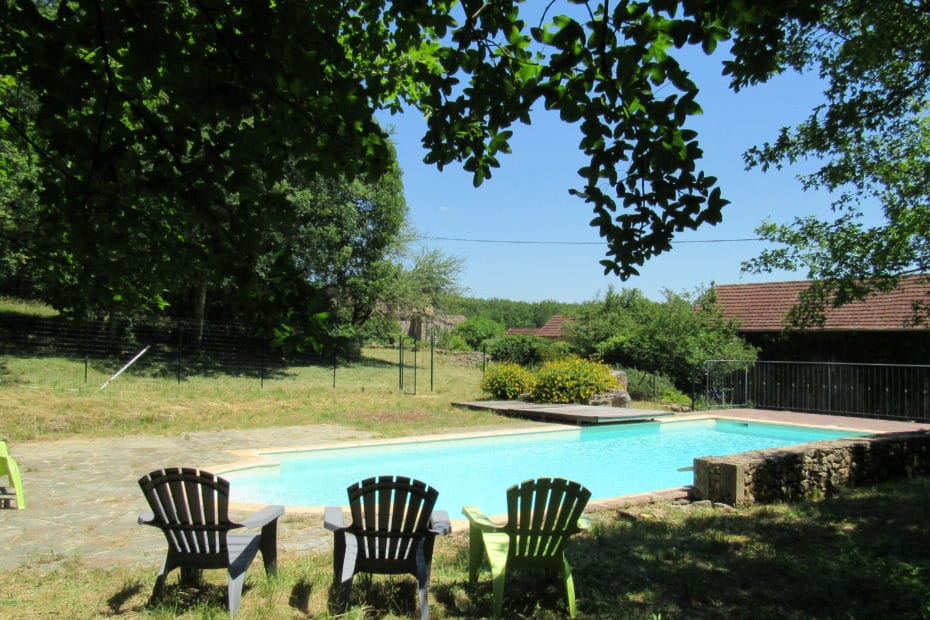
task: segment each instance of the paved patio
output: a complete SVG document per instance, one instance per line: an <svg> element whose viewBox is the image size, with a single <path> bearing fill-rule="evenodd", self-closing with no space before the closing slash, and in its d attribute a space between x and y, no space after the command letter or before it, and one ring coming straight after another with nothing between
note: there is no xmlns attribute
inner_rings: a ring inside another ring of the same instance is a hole
<svg viewBox="0 0 930 620"><path fill-rule="evenodd" d="M13 443L10 450L20 463L27 506L26 510L0 510L0 568L14 567L24 563L54 566L68 557L77 555L90 565L107 566L134 563L158 564L163 560L165 545L163 536L157 529L138 525L136 519L148 507L136 483L140 477L157 468L181 465L207 468L236 460L235 450L283 447L369 439L369 434L341 427L321 426L271 428L244 431L194 432L173 436L144 436ZM278 534L280 544L290 550L327 549L330 543L319 517L286 515Z"/></svg>
<svg viewBox="0 0 930 620"><path fill-rule="evenodd" d="M369 434L333 425L273 428L244 431L194 432L171 436L142 436L13 443L10 448L22 468L28 509L24 510L0 510L0 568L16 567L24 563L51 568L73 555L94 566L140 564L157 565L164 557L164 539L157 530L137 525L136 516L147 507L135 481L144 474L163 466L184 465L212 468L241 459L237 451L320 445L370 440ZM729 410L714 415L791 423L834 426L877 432L889 432L930 428L930 425L781 412ZM286 514L279 530L279 546L287 552L330 549L330 535L322 527L321 514ZM515 422L513 428L540 427L542 423ZM466 429L477 433L483 429Z"/></svg>

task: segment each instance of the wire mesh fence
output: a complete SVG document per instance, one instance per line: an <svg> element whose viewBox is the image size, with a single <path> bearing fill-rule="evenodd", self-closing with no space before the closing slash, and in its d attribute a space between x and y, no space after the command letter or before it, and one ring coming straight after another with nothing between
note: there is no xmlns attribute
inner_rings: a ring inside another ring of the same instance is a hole
<svg viewBox="0 0 930 620"><path fill-rule="evenodd" d="M5 314L0 316L0 356L59 357L83 361L85 383L88 379L90 368L114 372L131 360L137 359L125 372L182 381L193 376L229 375L249 377L261 382L279 377L287 368L309 365L337 366L340 360L334 355L321 355L311 351L285 353L274 347L269 339L254 336L240 325L180 320L155 324L141 323L129 320L97 321L78 321Z"/></svg>
<svg viewBox="0 0 930 620"><path fill-rule="evenodd" d="M930 421L930 365L867 364L761 361L750 363L725 360L712 360L705 363L705 400L709 406L738 407L752 406L757 408L921 421Z"/></svg>

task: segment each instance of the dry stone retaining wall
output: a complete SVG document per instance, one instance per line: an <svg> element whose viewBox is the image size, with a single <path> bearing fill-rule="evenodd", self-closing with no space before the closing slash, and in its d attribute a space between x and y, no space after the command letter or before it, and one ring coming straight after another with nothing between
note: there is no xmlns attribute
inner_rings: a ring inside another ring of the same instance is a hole
<svg viewBox="0 0 930 620"><path fill-rule="evenodd" d="M907 432L813 442L796 446L748 452L730 456L694 459L694 494L696 498L736 505L814 498L831 494L837 487L862 485L918 475L930 475L930 432Z"/></svg>

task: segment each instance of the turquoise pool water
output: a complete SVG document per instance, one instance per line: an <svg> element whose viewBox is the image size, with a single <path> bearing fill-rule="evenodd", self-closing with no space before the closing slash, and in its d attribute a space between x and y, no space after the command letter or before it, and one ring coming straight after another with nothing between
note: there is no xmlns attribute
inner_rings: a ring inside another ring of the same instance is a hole
<svg viewBox="0 0 930 620"><path fill-rule="evenodd" d="M505 489L524 480L544 476L557 476L575 480L591 489L594 498L604 498L693 484L693 473L679 469L692 466L695 457L714 456L862 434L850 431L714 419L664 423L640 423L487 437L268 454L279 465L230 471L222 474L231 481L232 500L240 502L301 506L346 505L346 487L361 479L382 474L402 475L420 479L440 490L437 507L457 517L463 505L478 505L488 514L506 513Z"/></svg>

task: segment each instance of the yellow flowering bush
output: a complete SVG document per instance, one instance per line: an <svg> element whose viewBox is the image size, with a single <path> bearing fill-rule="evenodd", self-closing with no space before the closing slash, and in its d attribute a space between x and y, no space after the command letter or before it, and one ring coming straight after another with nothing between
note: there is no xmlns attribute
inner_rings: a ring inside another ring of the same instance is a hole
<svg viewBox="0 0 930 620"><path fill-rule="evenodd" d="M586 403L591 396L604 392L610 388L618 386L616 378L611 375L611 368L604 364L576 358L570 358L544 364L537 372L531 394L533 402L548 403Z"/></svg>
<svg viewBox="0 0 930 620"><path fill-rule="evenodd" d="M514 363L504 362L489 366L486 371L480 387L485 392L498 399L511 400L517 399L522 394L531 391L534 381L533 373Z"/></svg>

